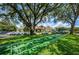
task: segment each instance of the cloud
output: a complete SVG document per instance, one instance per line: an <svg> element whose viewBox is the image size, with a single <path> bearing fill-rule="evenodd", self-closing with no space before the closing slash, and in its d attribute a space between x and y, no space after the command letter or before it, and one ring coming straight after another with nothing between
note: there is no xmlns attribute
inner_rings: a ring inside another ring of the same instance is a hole
<svg viewBox="0 0 79 59"><path fill-rule="evenodd" d="M61 22L57 22L53 27L53 28L58 27L69 27L71 26L67 23L64 23L60 21Z"/></svg>
<svg viewBox="0 0 79 59"><path fill-rule="evenodd" d="M46 27L47 26L49 26L53 28L60 26L61 27L67 27L71 26L67 23L62 23L61 21L56 23L52 22L40 23L38 26L42 25Z"/></svg>

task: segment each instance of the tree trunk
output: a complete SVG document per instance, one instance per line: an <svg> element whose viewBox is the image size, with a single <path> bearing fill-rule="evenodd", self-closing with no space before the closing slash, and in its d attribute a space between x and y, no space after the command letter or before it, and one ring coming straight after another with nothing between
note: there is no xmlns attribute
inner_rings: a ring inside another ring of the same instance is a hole
<svg viewBox="0 0 79 59"><path fill-rule="evenodd" d="M70 30L70 34L73 34L74 33L74 29L75 23L72 23L71 26Z"/></svg>
<svg viewBox="0 0 79 59"><path fill-rule="evenodd" d="M35 31L34 33L35 29L35 25L34 27L31 27L30 30L30 35L35 35Z"/></svg>
<svg viewBox="0 0 79 59"><path fill-rule="evenodd" d="M34 35L35 34L33 29L30 29L30 35Z"/></svg>

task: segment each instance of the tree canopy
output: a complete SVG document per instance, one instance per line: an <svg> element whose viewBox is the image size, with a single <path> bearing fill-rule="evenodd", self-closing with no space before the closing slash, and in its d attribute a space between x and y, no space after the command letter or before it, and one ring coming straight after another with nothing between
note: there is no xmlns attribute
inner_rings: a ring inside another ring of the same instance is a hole
<svg viewBox="0 0 79 59"><path fill-rule="evenodd" d="M46 3L29 3L31 4L26 3L25 4L21 3L17 4L19 3L15 4L0 4L5 7L2 7L2 9L6 9L6 6L8 11L6 14L0 14L3 16L7 16L8 18L14 19L18 18L19 21L20 19L21 23L22 21L24 25L29 28L30 32L30 34L34 34L35 26L41 22L41 21L45 21L46 19L45 18L49 16L47 15L51 13L49 12L53 12L52 11L60 6L60 4L54 4L50 3L52 4ZM11 17L9 17L9 16L10 16Z"/></svg>
<svg viewBox="0 0 79 59"><path fill-rule="evenodd" d="M60 4L56 3L57 4L51 3L14 3L16 4L12 3L6 3L4 4L0 4L0 16L3 20L3 18L7 20L5 21L12 23L16 25L15 23L19 23L16 21L19 20L22 24L23 22L23 26L29 29L31 35L34 34L35 26L39 25L38 24L47 20L47 18L50 20L49 18L53 17L55 20L60 21L67 22L71 25L70 34L73 34L73 32L76 20L77 20L79 13L79 4L73 3L75 4L66 4L64 3L62 4L58 3ZM3 11L5 12L2 12Z"/></svg>

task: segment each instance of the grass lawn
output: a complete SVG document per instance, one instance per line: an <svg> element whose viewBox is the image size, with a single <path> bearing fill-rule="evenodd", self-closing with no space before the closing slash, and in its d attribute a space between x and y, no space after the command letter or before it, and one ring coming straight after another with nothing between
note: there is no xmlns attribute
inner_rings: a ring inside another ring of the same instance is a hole
<svg viewBox="0 0 79 59"><path fill-rule="evenodd" d="M40 35L26 36L25 35L19 36L13 36L10 38L0 39L0 54L4 54L9 55L7 54L12 55L14 54L15 55L33 55L37 54L42 55L69 55L76 54L77 55L78 54L79 56L79 36L77 35L65 35L59 34L56 34L52 35Z"/></svg>
<svg viewBox="0 0 79 59"><path fill-rule="evenodd" d="M8 38L3 38L5 39L0 38L0 46L2 44L13 43L26 40L28 41L29 40L36 38L47 36L50 36L48 35L31 35L33 36L25 35L13 35L12 37L12 35Z"/></svg>
<svg viewBox="0 0 79 59"><path fill-rule="evenodd" d="M63 37L54 44L51 44L47 47L41 50L38 54L43 54L41 55L45 54L50 55L48 54L57 55L79 55L79 36L77 35L67 35Z"/></svg>

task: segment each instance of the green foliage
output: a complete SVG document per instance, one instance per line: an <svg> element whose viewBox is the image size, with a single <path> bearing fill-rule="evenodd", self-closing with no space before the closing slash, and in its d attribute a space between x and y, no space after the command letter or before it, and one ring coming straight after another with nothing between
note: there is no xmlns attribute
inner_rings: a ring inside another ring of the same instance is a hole
<svg viewBox="0 0 79 59"><path fill-rule="evenodd" d="M9 24L5 22L2 22L1 20L0 25L0 31L15 31L16 30L15 26Z"/></svg>

